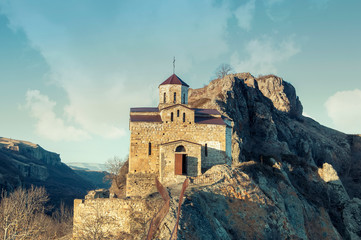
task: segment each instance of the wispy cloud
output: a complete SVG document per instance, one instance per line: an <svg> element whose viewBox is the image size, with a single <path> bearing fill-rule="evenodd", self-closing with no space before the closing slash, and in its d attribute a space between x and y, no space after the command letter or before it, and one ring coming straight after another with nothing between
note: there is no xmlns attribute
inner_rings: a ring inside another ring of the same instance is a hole
<svg viewBox="0 0 361 240"><path fill-rule="evenodd" d="M31 116L37 119L36 130L39 135L48 139L57 141L58 140L75 141L82 140L90 138L89 134L85 131L77 128L71 125L66 124L62 119L56 116L54 109L56 102L50 100L47 96L43 95L37 90L28 90L26 94L26 107L30 112Z"/></svg>
<svg viewBox="0 0 361 240"><path fill-rule="evenodd" d="M344 131L348 133L354 133L361 134L361 126L360 122L361 116L361 90L356 88L355 90L345 91L340 91L329 97L326 102L325 105L328 115L332 120L335 126L339 130Z"/></svg>
<svg viewBox="0 0 361 240"><path fill-rule="evenodd" d="M289 38L280 42L278 42L270 37L264 35L264 37L252 40L247 43L245 47L248 56L244 57L239 55L237 52L231 56L231 64L237 72L241 72L245 71L250 72L254 74L271 74L269 73L277 74L277 64L287 60L291 57L300 52L300 49L292 38Z"/></svg>
<svg viewBox="0 0 361 240"><path fill-rule="evenodd" d="M237 20L238 24L239 27L245 30L249 31L251 28L251 24L254 16L255 10L255 6L256 0L249 0L246 4L239 6L234 12L234 14Z"/></svg>
<svg viewBox="0 0 361 240"><path fill-rule="evenodd" d="M285 21L290 17L292 16L292 6L293 2L292 1L278 0L263 0L264 5L266 14L269 18L271 20L274 22L281 23L279 22Z"/></svg>
<svg viewBox="0 0 361 240"><path fill-rule="evenodd" d="M90 4L70 1L52 2L45 1L37 5L24 1L20 4L14 1L3 1L0 9L9 19L13 29L20 29L24 31L31 45L39 51L49 65L51 80L64 90L68 104L59 108L63 110L61 116L50 116L79 139L87 135L83 132L79 132L74 128L67 128L65 122L69 120L89 134L109 138L114 138L123 136L128 126L129 117L128 113L131 106L147 106L157 104L157 85L171 74L171 58L177 55L177 71L184 73L195 71L198 63L217 58L228 50L224 35L230 10L223 6L216 6L208 1L190 1L168 1L157 5L146 1L141 4L131 1L127 2L110 1L106 3L99 3L95 1ZM39 120L38 133L55 140L56 136L47 134L41 129L47 129L47 119L43 119L37 114ZM31 110L38 98L32 93L29 105ZM49 113L53 102L49 100L46 105ZM44 128L39 125L44 123Z"/></svg>

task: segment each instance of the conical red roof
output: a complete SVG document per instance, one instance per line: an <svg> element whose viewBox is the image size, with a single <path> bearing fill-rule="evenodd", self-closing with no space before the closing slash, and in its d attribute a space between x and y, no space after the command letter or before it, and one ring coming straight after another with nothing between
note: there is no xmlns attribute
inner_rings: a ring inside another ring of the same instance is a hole
<svg viewBox="0 0 361 240"><path fill-rule="evenodd" d="M181 85L188 87L190 86L187 84L178 77L178 76L174 74L172 75L166 80L162 83L160 85L172 84Z"/></svg>

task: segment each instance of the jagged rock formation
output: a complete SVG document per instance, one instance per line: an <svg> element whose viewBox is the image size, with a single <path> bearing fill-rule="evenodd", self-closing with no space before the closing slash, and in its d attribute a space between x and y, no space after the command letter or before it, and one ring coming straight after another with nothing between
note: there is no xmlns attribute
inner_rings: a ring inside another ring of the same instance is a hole
<svg viewBox="0 0 361 240"><path fill-rule="evenodd" d="M213 230L207 232L220 239L246 239L250 238L273 239L299 238L304 239L361 239L360 218L356 213L360 211L360 188L361 138L357 135L348 135L321 125L312 119L302 116L302 106L292 85L278 77L272 75L256 78L248 73L226 75L224 79L216 79L203 88L190 90L189 101L193 107L216 108L233 121L232 153L234 169L226 171L223 182L189 194L183 210L184 231L179 233L181 239L186 239L189 234L199 236L198 239L205 239L197 230L197 221L196 214L188 213L191 209L199 211L199 215L207 214L212 219L198 222L204 228ZM188 215L191 220L189 225L185 219ZM232 215L237 224L232 226ZM219 214L223 210L227 213L224 215ZM189 207L197 203L198 207ZM247 231L253 227L253 233Z"/></svg>
<svg viewBox="0 0 361 240"><path fill-rule="evenodd" d="M83 197L87 191L95 187L92 183L86 180L77 174L61 161L59 154L47 151L38 145L26 141L22 141L6 138L0 138L0 189L3 190L11 191L18 187L28 187L31 185L44 186L49 194L52 203L57 205L61 201L62 201L70 205L74 198Z"/></svg>
<svg viewBox="0 0 361 240"><path fill-rule="evenodd" d="M20 176L24 177L28 177L38 179L43 181L46 180L49 175L48 171L44 165L57 165L61 164L59 155L45 150L38 145L26 141L22 141L6 138L0 138L0 146L4 154L6 152L16 154L19 159L13 158L12 164L19 170ZM25 159L21 156L25 156L29 158L33 159L33 161L24 161Z"/></svg>
<svg viewBox="0 0 361 240"><path fill-rule="evenodd" d="M275 108L280 111L288 113L292 117L298 118L302 116L303 107L299 99L293 86L289 83L285 81L281 78L274 75L268 75L257 78L257 84L259 89L263 94L264 96L268 98L272 101Z"/></svg>

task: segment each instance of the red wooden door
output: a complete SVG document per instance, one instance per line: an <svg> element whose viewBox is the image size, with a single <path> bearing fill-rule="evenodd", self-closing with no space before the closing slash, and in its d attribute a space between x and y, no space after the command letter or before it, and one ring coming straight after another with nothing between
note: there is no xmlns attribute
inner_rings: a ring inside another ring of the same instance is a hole
<svg viewBox="0 0 361 240"><path fill-rule="evenodd" d="M175 175L182 175L183 171L182 166L183 168L183 154L175 154Z"/></svg>

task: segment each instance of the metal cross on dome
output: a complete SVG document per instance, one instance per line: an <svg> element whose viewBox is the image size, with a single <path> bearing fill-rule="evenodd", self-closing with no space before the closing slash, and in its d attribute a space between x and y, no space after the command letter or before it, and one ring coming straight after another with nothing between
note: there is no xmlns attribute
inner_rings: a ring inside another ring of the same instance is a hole
<svg viewBox="0 0 361 240"><path fill-rule="evenodd" d="M174 55L173 64L173 74L175 74L175 57Z"/></svg>

